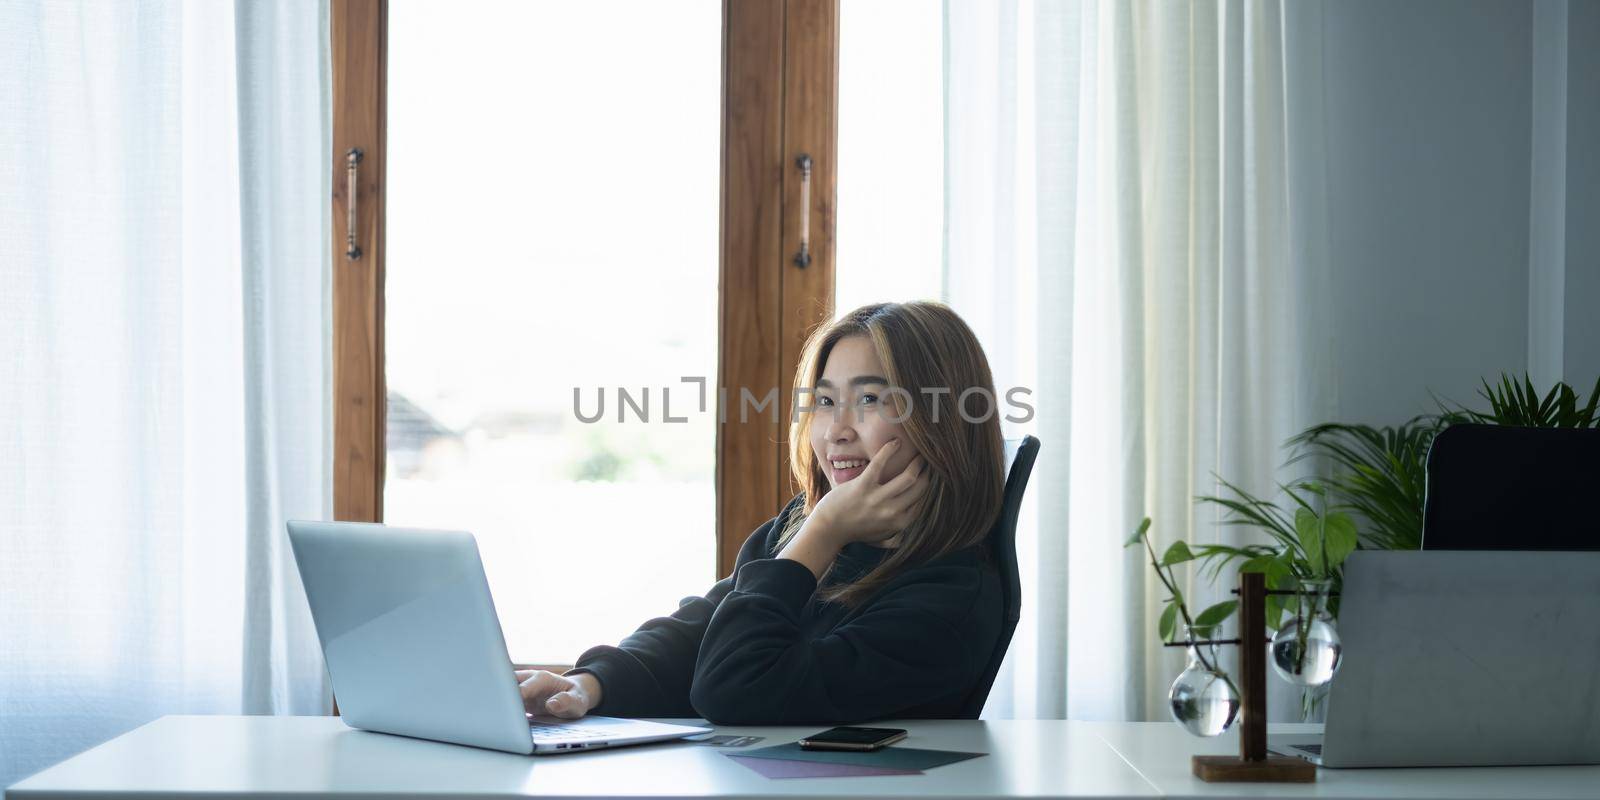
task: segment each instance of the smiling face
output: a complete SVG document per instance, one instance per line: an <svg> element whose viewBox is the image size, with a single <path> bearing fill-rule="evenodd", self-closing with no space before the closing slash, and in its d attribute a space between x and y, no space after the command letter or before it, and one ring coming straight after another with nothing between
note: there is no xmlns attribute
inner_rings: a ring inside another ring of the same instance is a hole
<svg viewBox="0 0 1600 800"><path fill-rule="evenodd" d="M817 590L822 600L853 606L868 598L906 567L987 541L1002 508L1004 491L1004 444L993 405L994 383L987 359L974 332L952 309L941 303L918 301L907 303L877 303L861 306L812 331L794 372L793 387L811 392L811 397L795 397L807 408L792 417L786 442L791 476L804 501L804 512L790 515L779 539L790 543L830 494L864 494L865 484L848 484L862 475L862 465L830 464L832 458L865 462L893 438L903 445L873 472L885 482L904 472L907 464L919 459L927 481L910 524L876 546L894 551L859 580ZM974 388L988 392L990 413L959 398Z"/></svg>
<svg viewBox="0 0 1600 800"><path fill-rule="evenodd" d="M895 420L905 412L883 402L884 393L889 389L883 366L870 340L866 336L854 335L840 339L829 353L816 386L815 411L810 426L810 446L833 488L859 476L881 447L891 439L901 438L901 444L880 473L884 482L897 475L916 454L900 432L901 424Z"/></svg>

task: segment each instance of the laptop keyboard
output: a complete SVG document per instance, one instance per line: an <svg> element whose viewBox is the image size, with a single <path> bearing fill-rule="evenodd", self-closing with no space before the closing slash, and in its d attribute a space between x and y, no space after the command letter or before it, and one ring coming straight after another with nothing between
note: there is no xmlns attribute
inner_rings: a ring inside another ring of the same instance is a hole
<svg viewBox="0 0 1600 800"><path fill-rule="evenodd" d="M1315 744L1303 744L1291 745L1295 749L1303 751L1313 755L1321 756L1323 745L1319 743Z"/></svg>
<svg viewBox="0 0 1600 800"><path fill-rule="evenodd" d="M587 739L600 738L606 735L604 731L598 729L573 726L545 724L530 722L529 726L530 734L535 738L578 738Z"/></svg>

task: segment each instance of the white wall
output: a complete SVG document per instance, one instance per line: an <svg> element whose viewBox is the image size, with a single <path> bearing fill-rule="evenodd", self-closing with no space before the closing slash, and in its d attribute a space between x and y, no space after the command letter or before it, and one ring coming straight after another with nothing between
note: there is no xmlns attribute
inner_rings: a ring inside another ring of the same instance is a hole
<svg viewBox="0 0 1600 800"><path fill-rule="evenodd" d="M1600 304L1600 233L1582 220L1595 220L1597 156L1595 84L1577 77L1596 74L1595 4L1573 4L1568 49L1569 101L1585 92L1583 115L1569 102L1565 269L1555 261L1555 278L1564 278L1565 304L1553 335L1538 337L1553 317L1530 310L1530 287L1542 285L1530 265L1530 218L1534 176L1534 4L1493 0L1342 0L1289 5L1290 29L1312 40L1290 50L1290 121L1320 118L1324 175L1292 185L1292 204L1322 215L1313 269L1323 270L1319 293L1309 299L1327 330L1328 412L1339 420L1390 424L1433 408L1429 393L1472 402L1480 379L1530 369L1530 351L1563 350L1566 379L1589 389L1600 366L1600 328L1587 310Z"/></svg>
<svg viewBox="0 0 1600 800"><path fill-rule="evenodd" d="M1568 8L1568 62L1565 255L1566 271L1564 362L1567 379L1588 390L1600 374L1600 2L1581 0Z"/></svg>

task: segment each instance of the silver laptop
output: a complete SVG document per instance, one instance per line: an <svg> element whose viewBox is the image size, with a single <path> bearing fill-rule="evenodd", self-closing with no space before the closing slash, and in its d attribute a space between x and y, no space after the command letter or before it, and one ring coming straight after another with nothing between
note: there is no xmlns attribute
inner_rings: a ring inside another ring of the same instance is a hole
<svg viewBox="0 0 1600 800"><path fill-rule="evenodd" d="M710 732L710 728L591 716L575 720L526 714L475 542L469 533L396 528L376 524L290 521L287 530L343 719L350 727L520 753L563 753L672 739Z"/></svg>
<svg viewBox="0 0 1600 800"><path fill-rule="evenodd" d="M1318 737L1270 736L1269 747L1277 753L1300 756L1326 767L1413 767L1600 764L1600 552L1414 551L1357 551L1346 561L1338 627L1344 647L1342 664L1330 687L1324 735Z"/></svg>

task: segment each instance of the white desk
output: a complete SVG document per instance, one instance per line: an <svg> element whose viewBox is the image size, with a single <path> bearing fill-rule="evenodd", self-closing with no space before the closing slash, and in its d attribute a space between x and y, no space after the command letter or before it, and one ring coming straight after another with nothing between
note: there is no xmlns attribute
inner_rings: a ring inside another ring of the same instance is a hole
<svg viewBox="0 0 1600 800"><path fill-rule="evenodd" d="M1333 798L1345 799L1400 798L1407 800L1488 800L1492 798L1519 798L1525 800L1553 800L1569 798L1600 798L1600 766L1425 769L1320 769L1315 784L1209 784L1192 776L1187 754L1238 754L1237 732L1210 740L1193 737L1171 723L1075 723L1092 730L1144 777L1161 796L1176 798ZM1272 725L1272 733L1320 733L1320 725Z"/></svg>
<svg viewBox="0 0 1600 800"><path fill-rule="evenodd" d="M768 779L722 755L742 750L674 742L553 756L522 756L354 730L332 717L221 717L175 716L163 718L17 783L6 792L6 800L153 796L305 799L307 794L341 794L388 798L489 797L528 796L546 799L617 797L648 800L658 798L928 797L967 800L997 796L1024 798L1156 798L1152 787L1085 725L1056 721L923 721L894 725L911 730L904 746L984 752L990 755L932 769L921 775L853 778ZM718 728L718 732L766 736L755 748L792 741L819 730L819 725L789 728Z"/></svg>
<svg viewBox="0 0 1600 800"><path fill-rule="evenodd" d="M1316 784L1207 784L1189 776L1190 754L1236 752L1236 739L1199 740L1168 723L1095 723L1064 721L916 721L897 724L911 730L905 746L986 752L991 755L933 769L919 776L770 780L722 756L741 750L669 743L547 757L521 756L351 730L335 717L216 717L174 716L161 719L28 778L6 790L6 800L155 797L272 799L331 794L368 798L535 797L550 800L609 797L649 800L692 797L735 798L856 798L866 797L991 798L1139 798L1154 797L1345 798L1600 798L1600 767L1421 770L1322 770ZM783 728L721 728L717 731L766 736L757 747L791 741L816 730L817 726Z"/></svg>

